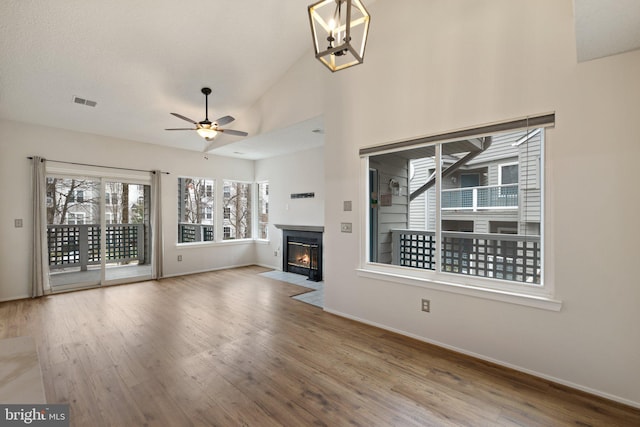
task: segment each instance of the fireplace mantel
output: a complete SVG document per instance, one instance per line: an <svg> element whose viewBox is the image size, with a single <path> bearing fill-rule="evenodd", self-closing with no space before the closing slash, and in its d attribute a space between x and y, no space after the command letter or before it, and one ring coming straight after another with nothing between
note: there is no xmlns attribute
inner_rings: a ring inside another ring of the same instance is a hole
<svg viewBox="0 0 640 427"><path fill-rule="evenodd" d="M301 231L305 231L318 232L323 233L324 231L324 226L314 226L296 225L292 225L274 224L276 228L284 230Z"/></svg>

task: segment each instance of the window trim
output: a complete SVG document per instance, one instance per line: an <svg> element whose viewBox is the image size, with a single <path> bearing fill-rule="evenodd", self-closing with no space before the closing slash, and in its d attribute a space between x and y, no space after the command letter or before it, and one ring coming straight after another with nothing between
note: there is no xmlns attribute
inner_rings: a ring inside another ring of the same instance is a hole
<svg viewBox="0 0 640 427"><path fill-rule="evenodd" d="M86 219L87 215L86 212L67 212L67 218L65 222L70 225L84 225L88 223L86 223ZM81 218L82 222L78 223L78 218ZM73 223L72 223L68 221L72 219L71 217L73 217Z"/></svg>
<svg viewBox="0 0 640 427"><path fill-rule="evenodd" d="M516 183L515 184L519 184L520 166L518 161L509 161L511 162L506 162L498 164L498 181L499 185L509 185L514 183L503 184L503 168L506 167L516 165L518 166L518 179Z"/></svg>
<svg viewBox="0 0 640 427"><path fill-rule="evenodd" d="M430 146L436 143L443 143L473 137L487 136L493 134L532 128L546 128L555 126L555 112L552 112L515 119L481 126L471 127L453 131L416 137L410 139L364 147L359 150L360 157L393 152L398 151L402 149L415 148L422 146Z"/></svg>
<svg viewBox="0 0 640 427"><path fill-rule="evenodd" d="M456 280L446 280L446 277L440 278L416 277L412 275L402 274L406 271L396 271L384 267L396 267L380 264L369 263L355 270L359 277L396 283L411 286L467 296L509 303L552 311L561 311L563 301L555 299L552 295L538 295L527 293L521 293L509 290L479 286L469 283L462 283Z"/></svg>
<svg viewBox="0 0 640 427"><path fill-rule="evenodd" d="M425 270L378 263L367 261L371 241L369 208L363 211L364 219L361 223L361 244L360 267L355 270L359 276L467 295L557 311L561 309L562 302L554 299L554 286L545 262L546 246L553 243L545 234L545 198L549 196L546 190L541 201L540 224L540 235L542 239L540 250L540 263L542 272L541 283L533 285L491 278L476 277L438 271ZM405 150L418 147L435 145L436 157L440 155L439 149L444 143L467 137L477 136L491 128L490 134L502 133L534 127L544 128L541 138L540 161L545 157L546 130L555 125L555 113L540 116L535 120L518 120L501 124L485 126L380 145L360 148L361 166L360 192L364 206L369 206L369 185L368 172L370 168L369 160L371 156ZM436 235L441 236L441 200L436 196ZM436 251L437 265L441 266L441 237L436 242ZM544 188L545 183L544 170L540 167L540 189ZM436 161L436 175L441 176L441 166ZM436 183L437 191L441 191L441 183L439 179Z"/></svg>
<svg viewBox="0 0 640 427"><path fill-rule="evenodd" d="M507 196L505 189L503 186L516 184L520 189L520 166L519 161L509 161L511 162L500 163L498 166L498 184L499 186L498 197L502 198L506 198ZM514 166L515 164L517 167L517 181L514 183L509 183L505 184L503 181L504 174L503 173L503 168L505 167ZM518 209L517 208L512 209Z"/></svg>

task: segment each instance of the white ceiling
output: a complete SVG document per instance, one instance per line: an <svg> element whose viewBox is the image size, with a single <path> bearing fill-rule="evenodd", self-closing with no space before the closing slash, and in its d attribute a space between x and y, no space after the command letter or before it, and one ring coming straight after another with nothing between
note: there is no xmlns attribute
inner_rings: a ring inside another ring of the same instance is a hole
<svg viewBox="0 0 640 427"><path fill-rule="evenodd" d="M625 52L640 48L640 0L574 0L574 7L577 55L578 61L581 62Z"/></svg>
<svg viewBox="0 0 640 427"><path fill-rule="evenodd" d="M170 115L175 112L199 121L204 119L205 107L201 87L209 86L213 91L209 99L210 120L226 115L240 116L304 54L313 52L307 13L307 0L268 0L240 1L218 0L2 0L0 19L0 118L200 151L207 145L195 132L166 132L164 128L191 127L188 123ZM73 104L73 95L98 102L95 108ZM224 127L247 131L248 124L237 121ZM225 142L243 138L221 135Z"/></svg>
<svg viewBox="0 0 640 427"><path fill-rule="evenodd" d="M233 143L222 146L213 150L212 154L254 160L289 154L293 152L305 150L322 146L324 143L324 125L322 117L316 117L298 123L286 128L280 129L243 139Z"/></svg>
<svg viewBox="0 0 640 427"><path fill-rule="evenodd" d="M174 111L198 121L204 119L204 98L200 91L205 85L213 89L209 104L210 120L225 115L240 116L304 54L313 54L306 7L314 0L134 0L2 0L0 19L0 118L200 151L207 145L195 132L166 132L164 128L189 127L188 123L169 115ZM640 48L640 0L574 0L578 57L580 61ZM221 144L238 141L214 150L214 154L257 159L322 145L323 136L310 130L323 127L321 117L282 130L246 138L221 135ZM95 108L73 104L73 95L98 102ZM250 131L250 125L239 120L225 127Z"/></svg>

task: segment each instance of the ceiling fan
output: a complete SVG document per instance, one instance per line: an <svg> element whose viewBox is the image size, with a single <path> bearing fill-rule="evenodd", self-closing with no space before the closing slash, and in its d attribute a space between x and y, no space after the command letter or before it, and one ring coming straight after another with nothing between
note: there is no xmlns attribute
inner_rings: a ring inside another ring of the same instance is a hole
<svg viewBox="0 0 640 427"><path fill-rule="evenodd" d="M195 128L174 128L164 129L169 131L178 130L193 130L197 131L199 135L208 141L212 141L218 133L224 133L237 136L248 136L247 132L229 129L224 129L220 127L233 122L235 118L227 115L219 118L213 122L209 121L208 116L208 95L212 93L210 88L205 87L200 90L205 96L205 119L199 122L179 114L175 113L169 113L174 116L191 123L195 125Z"/></svg>

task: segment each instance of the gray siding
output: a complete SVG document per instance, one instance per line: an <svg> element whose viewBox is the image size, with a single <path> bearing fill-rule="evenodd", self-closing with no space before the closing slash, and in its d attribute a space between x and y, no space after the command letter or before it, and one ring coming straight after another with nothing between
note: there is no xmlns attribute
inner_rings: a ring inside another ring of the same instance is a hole
<svg viewBox="0 0 640 427"><path fill-rule="evenodd" d="M369 164L370 168L378 170L378 186L379 190L378 199L378 246L377 250L378 256L378 262L390 264L392 255L391 240L391 235L390 230L407 228L409 222L408 183L408 160L399 156L391 154L372 156ZM389 183L393 179L398 181L400 185L401 194L396 196L392 196L392 206L381 206L380 200L382 195L391 194Z"/></svg>
<svg viewBox="0 0 640 427"><path fill-rule="evenodd" d="M420 230L427 230L428 204L427 196L428 192L424 192L410 203L409 228ZM411 160L414 172L414 175L409 184L409 192L410 194L422 186L429 178L430 174L429 169L434 168L434 162L432 158L424 158Z"/></svg>
<svg viewBox="0 0 640 427"><path fill-rule="evenodd" d="M519 163L520 197L522 201L520 212L520 220L522 223L533 222L539 223L541 220L541 191L540 187L541 183L541 138L539 134L519 146Z"/></svg>
<svg viewBox="0 0 640 427"><path fill-rule="evenodd" d="M442 185L443 189L460 187L460 174L478 173L480 186L499 185L500 164L517 162L519 166L519 210L464 212L445 211L442 219L455 220L474 220L474 231L480 233L489 232L491 221L511 221L520 223L520 233L529 233L539 228L541 209L540 173L541 139L540 134L517 146L512 145L525 135L525 131L507 134L495 135L490 149L481 154L459 170L452 178L443 180ZM435 190L433 189L412 201L409 209L410 227L414 229L435 230ZM416 170L410 189L414 190L426 182L429 175L429 169L435 167L432 158L411 160ZM525 223L534 223L528 227Z"/></svg>
<svg viewBox="0 0 640 427"><path fill-rule="evenodd" d="M410 203L410 211L409 226L411 229L424 230L435 230L435 186L419 196ZM414 177L410 183L410 193L414 191L426 183L435 167L435 162L432 157L411 160L415 172Z"/></svg>

